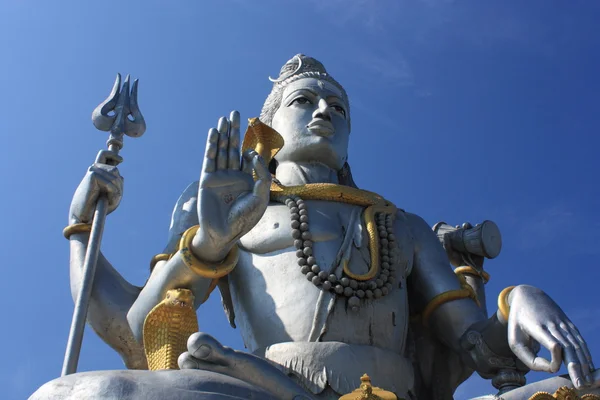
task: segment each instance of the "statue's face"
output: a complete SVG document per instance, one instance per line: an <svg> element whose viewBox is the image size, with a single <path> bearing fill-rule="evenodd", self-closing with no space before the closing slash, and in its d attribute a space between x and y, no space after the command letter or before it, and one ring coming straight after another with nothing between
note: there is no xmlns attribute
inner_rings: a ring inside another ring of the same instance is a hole
<svg viewBox="0 0 600 400"><path fill-rule="evenodd" d="M287 85L284 90L281 105L274 115L271 127L281 134L285 142L284 147L276 156L277 161L310 162L317 162L325 164L336 170L340 170L346 161L350 129L347 117L348 107L344 102L341 91L334 85L326 81L313 78L302 78Z"/></svg>

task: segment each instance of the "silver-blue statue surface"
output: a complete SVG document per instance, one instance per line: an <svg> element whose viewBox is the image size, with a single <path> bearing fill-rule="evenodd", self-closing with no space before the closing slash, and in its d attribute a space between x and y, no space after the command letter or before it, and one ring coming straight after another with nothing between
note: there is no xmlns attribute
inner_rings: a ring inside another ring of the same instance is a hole
<svg viewBox="0 0 600 400"><path fill-rule="evenodd" d="M313 58L298 54L283 66L264 105L259 119L252 119L242 145L239 113L233 112L209 130L200 180L187 186L174 207L166 249L156 257L150 277L142 289L127 282L101 253L98 258L87 318L98 335L121 355L128 370L70 374L43 385L30 399L337 399L361 386L361 376L366 372L380 388L402 399L451 399L456 388L475 371L492 382L499 392L483 398L528 399L560 398L567 395L600 398L600 377L583 337L558 305L539 288L523 285L505 289L499 297L499 309L488 318L485 301L483 258L494 258L500 251L500 233L492 221L453 227L440 222L432 230L421 217L401 209L377 194L356 188L347 159L351 124L349 99L343 87ZM109 214L119 206L124 184L109 150L90 167L72 199L67 232L71 250L71 288L75 299L79 293L93 214L100 196L106 196ZM213 337L197 331L194 312L215 288L219 289L231 324L239 327L248 353L225 348ZM525 386L525 374L530 370L556 373L563 363L570 373ZM551 351L550 361L537 355L541 346ZM365 391L364 399L378 397Z"/></svg>

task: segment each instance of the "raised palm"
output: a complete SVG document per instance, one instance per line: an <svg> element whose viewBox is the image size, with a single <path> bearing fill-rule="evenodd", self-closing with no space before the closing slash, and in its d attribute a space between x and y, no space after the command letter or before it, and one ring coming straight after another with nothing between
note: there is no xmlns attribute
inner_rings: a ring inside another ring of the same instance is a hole
<svg viewBox="0 0 600 400"><path fill-rule="evenodd" d="M209 130L207 143L199 185L198 202L197 207L200 227L192 243L194 252L202 259L216 262L222 260L238 239L254 227L264 213L268 204L271 176L262 158L253 150L245 151L242 164L240 156L240 117L238 111L233 111L228 119L224 117L219 119L217 127ZM257 179L253 180L253 171Z"/></svg>

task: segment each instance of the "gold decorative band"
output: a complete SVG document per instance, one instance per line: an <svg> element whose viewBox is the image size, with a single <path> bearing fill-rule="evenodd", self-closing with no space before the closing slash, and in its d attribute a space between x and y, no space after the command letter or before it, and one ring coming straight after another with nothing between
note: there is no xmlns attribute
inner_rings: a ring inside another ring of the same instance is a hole
<svg viewBox="0 0 600 400"><path fill-rule="evenodd" d="M429 323L429 319L435 310L442 305L448 302L469 298L470 298L476 303L478 307L481 307L480 303L474 290L465 280L464 276L460 275L457 275L461 285L461 289L452 290L439 294L432 299L425 308L422 314L422 323L426 328Z"/></svg>
<svg viewBox="0 0 600 400"><path fill-rule="evenodd" d="M498 297L498 308L501 314L505 321L508 321L509 316L510 308L508 301L508 297L510 293L516 286L510 286L501 291Z"/></svg>
<svg viewBox="0 0 600 400"><path fill-rule="evenodd" d="M210 265L198 259L192 252L190 246L193 238L199 228L199 224L186 230L182 236L179 247L181 247L179 251L184 262L191 270L200 276L213 279L217 279L229 274L235 267L237 263L239 254L237 246L234 246L225 259L219 264L212 264Z"/></svg>
<svg viewBox="0 0 600 400"><path fill-rule="evenodd" d="M152 257L151 261L150 262L150 271L152 272L156 264L160 261L168 261L171 257L172 256L171 254L161 253Z"/></svg>
<svg viewBox="0 0 600 400"><path fill-rule="evenodd" d="M80 223L75 223L64 228L63 230L63 234L66 239L70 239L71 234L82 233L86 233L91 231L92 224Z"/></svg>
<svg viewBox="0 0 600 400"><path fill-rule="evenodd" d="M486 284L490 281L490 276L487 272L482 270L480 271L470 266L462 266L457 268L453 271L457 274L461 274L462 275L466 274L470 275L474 275L482 278L484 284Z"/></svg>

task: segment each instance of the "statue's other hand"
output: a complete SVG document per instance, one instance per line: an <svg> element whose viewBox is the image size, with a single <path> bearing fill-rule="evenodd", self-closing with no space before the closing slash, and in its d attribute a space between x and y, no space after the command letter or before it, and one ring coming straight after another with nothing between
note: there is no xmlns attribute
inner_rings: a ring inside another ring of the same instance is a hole
<svg viewBox="0 0 600 400"><path fill-rule="evenodd" d="M123 179L116 166L123 160L120 156L108 150L101 150L97 155L95 163L90 166L84 177L76 190L71 203L69 215L69 223L91 223L96 205L98 200L101 195L106 195L108 202L108 214L117 208L122 198L123 188Z"/></svg>
<svg viewBox="0 0 600 400"><path fill-rule="evenodd" d="M508 340L511 349L518 358L532 370L556 373L563 362L568 370L570 378L576 388L600 385L598 380L600 374L595 373L590 352L585 341L575 326L556 303L545 293L541 290L531 286L523 285L516 287L510 294L510 311L508 321ZM551 361L537 355L531 348L531 340L536 341L551 352Z"/></svg>
<svg viewBox="0 0 600 400"><path fill-rule="evenodd" d="M209 130L199 187L197 207L200 227L192 243L193 250L203 260L213 262L221 261L238 239L252 229L264 214L269 201L269 193L271 182L271 176L262 158L253 149L244 153L241 166L240 153L240 117L238 111L233 111L228 119L224 117L219 119L217 127Z"/></svg>

